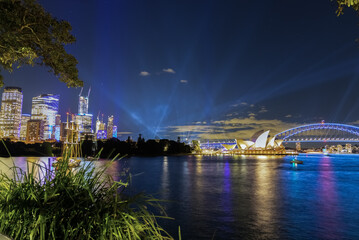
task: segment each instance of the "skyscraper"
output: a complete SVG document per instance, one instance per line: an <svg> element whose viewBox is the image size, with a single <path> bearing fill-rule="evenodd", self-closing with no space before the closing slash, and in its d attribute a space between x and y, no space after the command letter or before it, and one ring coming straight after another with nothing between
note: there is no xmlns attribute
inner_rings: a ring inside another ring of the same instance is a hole
<svg viewBox="0 0 359 240"><path fill-rule="evenodd" d="M117 138L117 127L115 124L113 127L113 132L112 136L113 138Z"/></svg>
<svg viewBox="0 0 359 240"><path fill-rule="evenodd" d="M2 95L2 99L0 117L0 137L4 138L19 139L20 137L20 128L21 120L22 106L22 102L23 98L22 89L18 87L5 87L4 91Z"/></svg>
<svg viewBox="0 0 359 240"><path fill-rule="evenodd" d="M49 94L43 94L41 95L33 98L32 101L32 108L31 119L34 120L43 120L44 122L44 139L50 139L55 135L51 134L53 133L56 121L56 116L58 112L59 102L59 95Z"/></svg>
<svg viewBox="0 0 359 240"><path fill-rule="evenodd" d="M113 137L113 125L114 127L113 123L114 119L113 115L112 115L108 117L107 132L107 138L109 139Z"/></svg>
<svg viewBox="0 0 359 240"><path fill-rule="evenodd" d="M53 134L54 138L58 141L60 141L61 120L61 115L59 114L57 114L55 118L55 125Z"/></svg>
<svg viewBox="0 0 359 240"><path fill-rule="evenodd" d="M20 140L26 140L27 130L27 122L30 120L31 116L30 114L22 114L21 117L21 121L20 136Z"/></svg>
<svg viewBox="0 0 359 240"><path fill-rule="evenodd" d="M87 97L81 95L82 93L82 88L81 91L79 95L78 112L78 113L75 120L77 125L79 126L80 136L81 137L88 136L92 135L92 121L93 115L88 113L89 97L89 95L91 90L90 88Z"/></svg>
<svg viewBox="0 0 359 240"><path fill-rule="evenodd" d="M89 97L91 91L91 87L88 92L88 93L87 97L81 95L83 89L81 89L81 91L79 95L78 113L79 114L88 114Z"/></svg>
<svg viewBox="0 0 359 240"><path fill-rule="evenodd" d="M92 132L92 114L78 114L76 117L76 124L80 125L79 126L79 130L81 134L82 135L91 134Z"/></svg>
<svg viewBox="0 0 359 240"><path fill-rule="evenodd" d="M96 135L95 135L97 139L105 139L107 138L107 134L106 125L103 121L103 115L102 113L102 117L101 121L98 116L97 118L96 125Z"/></svg>

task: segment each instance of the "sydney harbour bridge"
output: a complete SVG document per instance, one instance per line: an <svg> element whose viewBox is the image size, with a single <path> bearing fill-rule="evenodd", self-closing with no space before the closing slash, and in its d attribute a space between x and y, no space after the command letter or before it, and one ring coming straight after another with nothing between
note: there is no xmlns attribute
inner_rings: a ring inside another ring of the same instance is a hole
<svg viewBox="0 0 359 240"><path fill-rule="evenodd" d="M275 139L279 140L283 140L284 143L299 142L309 142L338 143L359 143L359 127L351 125L342 124L336 123L326 123L322 122L322 123L309 124L300 126L294 128L288 129L275 135ZM222 148L222 144L231 144L235 143L235 140L227 140L229 141L224 141L206 142L201 144L201 147L208 148Z"/></svg>
<svg viewBox="0 0 359 240"><path fill-rule="evenodd" d="M349 125L334 123L318 123L316 124L310 124L301 126L286 130L282 132L275 135L277 139L281 139L285 142L359 142L359 127Z"/></svg>

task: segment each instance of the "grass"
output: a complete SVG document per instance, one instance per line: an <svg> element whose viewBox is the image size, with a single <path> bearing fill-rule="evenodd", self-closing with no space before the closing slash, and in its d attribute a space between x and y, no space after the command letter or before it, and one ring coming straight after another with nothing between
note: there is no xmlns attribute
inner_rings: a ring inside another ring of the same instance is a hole
<svg viewBox="0 0 359 240"><path fill-rule="evenodd" d="M12 167L12 175L0 173L0 232L15 239L45 240L54 239L173 239L157 222L157 218L168 218L164 216L157 216L153 212L163 213L157 200L143 194L128 196L124 192L129 186L127 182L115 181L106 172L107 166L100 169L94 167L94 163L84 164L74 170L68 170L68 158L63 161L54 169L38 164L28 165L26 172L17 167ZM149 209L153 209L150 213Z"/></svg>

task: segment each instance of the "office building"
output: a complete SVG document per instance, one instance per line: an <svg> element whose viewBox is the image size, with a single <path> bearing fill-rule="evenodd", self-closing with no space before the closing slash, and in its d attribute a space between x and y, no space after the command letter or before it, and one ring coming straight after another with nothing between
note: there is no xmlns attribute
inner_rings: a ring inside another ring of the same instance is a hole
<svg viewBox="0 0 359 240"><path fill-rule="evenodd" d="M20 138L21 119L22 109L22 104L23 98L22 89L17 87L5 87L4 91L2 95L2 99L0 117L0 137L5 138L16 139Z"/></svg>
<svg viewBox="0 0 359 240"><path fill-rule="evenodd" d="M44 122L44 139L51 139L55 138L53 133L56 122L56 115L58 114L59 102L59 95L49 94L43 94L41 95L33 98L32 101L32 105L31 120L43 120Z"/></svg>
<svg viewBox="0 0 359 240"><path fill-rule="evenodd" d="M81 95L82 93L82 88L81 91L79 95L78 112L76 116L75 122L79 127L80 136L81 138L85 138L89 136L92 136L93 131L92 130L92 123L93 115L88 113L89 101L89 95L91 90L90 88L87 97Z"/></svg>
<svg viewBox="0 0 359 240"><path fill-rule="evenodd" d="M30 114L22 114L21 117L21 121L20 136L20 140L26 140L27 130L27 122L30 120L31 116Z"/></svg>
<svg viewBox="0 0 359 240"><path fill-rule="evenodd" d="M107 138L109 139L113 137L113 128L114 124L113 126L114 117L112 115L108 117L107 132Z"/></svg>
<svg viewBox="0 0 359 240"><path fill-rule="evenodd" d="M93 115L91 114L79 114L77 115L76 116L76 124L79 125L79 130L81 138L82 136L91 135L92 133L92 121Z"/></svg>
<svg viewBox="0 0 359 240"><path fill-rule="evenodd" d="M99 117L97 117L96 126L96 133L97 135L98 131L106 131L106 125L103 121L103 116L102 114L102 118L100 121Z"/></svg>
<svg viewBox="0 0 359 240"><path fill-rule="evenodd" d="M29 120L27 123L27 128L26 141L29 142L39 142L43 140L44 138L44 121L42 120L38 119L36 120Z"/></svg>
<svg viewBox="0 0 359 240"><path fill-rule="evenodd" d="M55 125L53 133L53 137L51 137L58 141L60 141L61 124L61 115L59 114L58 113L55 117Z"/></svg>
<svg viewBox="0 0 359 240"><path fill-rule="evenodd" d="M86 97L81 95L83 89L81 89L81 91L79 95L78 113L79 115L88 114L89 98L90 93L91 89L91 87L88 92L88 95Z"/></svg>
<svg viewBox="0 0 359 240"><path fill-rule="evenodd" d="M117 127L115 124L113 127L113 132L112 136L113 138L117 138Z"/></svg>

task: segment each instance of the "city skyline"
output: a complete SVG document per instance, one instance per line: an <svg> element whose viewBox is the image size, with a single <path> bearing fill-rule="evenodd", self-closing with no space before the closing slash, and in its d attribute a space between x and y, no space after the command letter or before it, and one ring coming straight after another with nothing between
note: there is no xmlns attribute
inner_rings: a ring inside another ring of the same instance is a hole
<svg viewBox="0 0 359 240"><path fill-rule="evenodd" d="M117 137L117 127L114 123L114 115L108 116L107 127L103 120L103 113L100 120L99 114L93 127L93 115L88 112L90 89L87 96L82 96L82 89L78 97L78 113L71 113L67 112L64 117L58 112L59 107L60 95L48 93L32 97L31 104L31 114L23 113L23 92L21 87L8 86L3 89L1 100L0 123L0 138L8 138L15 141L38 142L49 140L66 141L69 130L78 132L78 140L83 139L109 139L113 137ZM99 128L99 124L103 127ZM99 129L101 133L99 134Z"/></svg>
<svg viewBox="0 0 359 240"><path fill-rule="evenodd" d="M68 48L70 53L79 59L79 76L85 82L84 91L92 88L89 110L96 117L100 110L106 117L113 114L117 122L120 138L135 137L141 132L145 138L208 138L247 138L260 129L268 129L272 132L278 132L303 123L312 123L322 121L356 124L359 117L358 104L355 100L356 96L359 52L358 46L355 40L359 34L357 15L349 9L340 18L335 15L336 6L334 2L323 0L308 3L310 7L302 1L281 2L272 0L255 3L236 1L221 2L217 1L175 1L171 2L157 1L150 4L146 1L124 2L101 2L91 1L85 5L73 1L53 2L40 1L44 8L56 17L70 22L77 42ZM29 98L44 93L61 94L59 113L76 112L79 89L69 89L43 68L24 67L10 74L3 72L6 87L12 85L24 88L24 113L29 113Z"/></svg>

